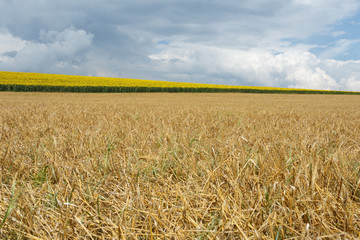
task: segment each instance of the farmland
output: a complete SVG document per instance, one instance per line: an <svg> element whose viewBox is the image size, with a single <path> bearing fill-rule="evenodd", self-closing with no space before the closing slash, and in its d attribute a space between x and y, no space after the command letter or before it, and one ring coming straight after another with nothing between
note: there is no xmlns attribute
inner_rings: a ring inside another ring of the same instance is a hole
<svg viewBox="0 0 360 240"><path fill-rule="evenodd" d="M0 71L0 91L51 92L125 92L231 92L254 93L284 93L329 94L360 94L359 92L339 91L303 89L287 88L260 87L254 86L242 86L220 85L195 83L177 82L133 79L125 78L94 77L86 76L65 75L55 74L33 73L11 72Z"/></svg>
<svg viewBox="0 0 360 240"><path fill-rule="evenodd" d="M19 239L317 239L360 239L360 97L353 95L297 95L226 93L121 93L30 93L0 92L0 238Z"/></svg>

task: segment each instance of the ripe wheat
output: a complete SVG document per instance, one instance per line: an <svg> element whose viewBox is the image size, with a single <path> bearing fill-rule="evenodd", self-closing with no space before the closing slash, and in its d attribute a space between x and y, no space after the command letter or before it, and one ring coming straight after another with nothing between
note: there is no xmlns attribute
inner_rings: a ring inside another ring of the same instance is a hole
<svg viewBox="0 0 360 240"><path fill-rule="evenodd" d="M0 222L0 237L11 239L317 239L360 239L360 146L360 100L359 96L224 94L136 94L8 93L3 91L0 95Z"/></svg>

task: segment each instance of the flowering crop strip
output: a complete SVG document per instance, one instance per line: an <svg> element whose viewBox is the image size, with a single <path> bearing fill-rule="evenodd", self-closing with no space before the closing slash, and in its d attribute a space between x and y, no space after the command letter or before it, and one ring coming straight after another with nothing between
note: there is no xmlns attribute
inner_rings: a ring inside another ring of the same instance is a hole
<svg viewBox="0 0 360 240"><path fill-rule="evenodd" d="M0 91L32 91L55 92L236 92L259 93L302 93L325 94L360 94L359 92L334 91L285 88L259 87L240 86L220 85L210 84L190 83L163 81L146 80L123 78L94 77L84 76L65 75L55 74L32 73L10 72L6 72L0 71Z"/></svg>

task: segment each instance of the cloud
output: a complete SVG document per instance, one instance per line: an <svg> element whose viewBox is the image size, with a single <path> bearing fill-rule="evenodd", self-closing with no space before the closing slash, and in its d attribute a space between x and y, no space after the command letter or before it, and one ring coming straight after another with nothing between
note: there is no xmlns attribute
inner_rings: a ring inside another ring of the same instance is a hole
<svg viewBox="0 0 360 240"><path fill-rule="evenodd" d="M50 72L59 73L63 70L73 72L86 61L86 52L91 48L93 35L82 30L77 30L73 28L69 28L60 32L56 31L40 31L40 41L37 42L21 40L8 34L1 36L11 39L16 40L12 47L13 54L10 57L3 53L0 59L0 67L6 69L17 71L44 72Z"/></svg>
<svg viewBox="0 0 360 240"><path fill-rule="evenodd" d="M242 47L252 46L257 42L278 40L282 38L295 37L303 38L323 30L326 26L342 19L350 16L356 12L360 5L357 0L345 0L340 2L336 0L291 1L277 0L270 1L266 0L246 0L242 1L224 0L201 0L197 1L189 0L169 0L138 1L134 2L122 0L117 1L81 0L74 1L62 0L45 1L41 0L15 0L0 2L0 13L2 17L1 25L10 31L13 35L26 40L36 40L41 29L48 31L53 30L61 30L73 26L95 34L95 42L98 37L103 39L114 35L109 31L119 28L150 35L154 37L175 39L195 43L203 42L216 44L244 46Z"/></svg>
<svg viewBox="0 0 360 240"><path fill-rule="evenodd" d="M332 58L332 59L343 56L350 55L350 54L349 50L355 45L359 43L360 43L360 39L351 40L347 39L341 39L329 44L328 45L320 54L319 54L321 58Z"/></svg>
<svg viewBox="0 0 360 240"><path fill-rule="evenodd" d="M18 51L20 49L25 46L25 41L21 40L20 38L14 37L11 34L7 33L1 33L0 31L0 54L2 54L6 52Z"/></svg>
<svg viewBox="0 0 360 240"><path fill-rule="evenodd" d="M341 36L346 34L346 32L344 31L334 31L336 32L332 32L331 35L332 37L336 37Z"/></svg>
<svg viewBox="0 0 360 240"><path fill-rule="evenodd" d="M347 31L338 27L338 23L355 15L360 6L359 0L272 0L245 0L241 1L227 0L166 0L140 1L111 0L107 1L93 0L55 0L51 1L37 0L2 0L0 4L0 70L26 71L154 79L174 81L205 82L221 84L260 85L285 87L292 86L307 88L346 89L357 87L359 79L357 68L359 63L339 60L348 51L347 59L351 59L351 49L356 48L360 42L356 39L347 39ZM331 39L324 42L309 41L313 36L320 36ZM316 47L322 50L319 54L313 54ZM333 59L334 63L329 63L326 59ZM341 35L341 39L333 40ZM327 66L337 65L333 68Z"/></svg>
<svg viewBox="0 0 360 240"><path fill-rule="evenodd" d="M310 89L356 90L360 91L360 61L342 61L322 59L311 53L306 51L293 51L289 50L280 53L267 50L244 50L228 49L216 47L205 47L201 45L183 44L182 43L166 46L162 46L163 49L158 53L149 56L156 64L158 71L165 71L165 69L170 69L172 77L177 76L177 81L184 77L191 79L200 79L200 82L207 82L216 83L221 80L222 76L226 76L228 83L235 85L261 86L305 88ZM200 78L201 74L204 78Z"/></svg>

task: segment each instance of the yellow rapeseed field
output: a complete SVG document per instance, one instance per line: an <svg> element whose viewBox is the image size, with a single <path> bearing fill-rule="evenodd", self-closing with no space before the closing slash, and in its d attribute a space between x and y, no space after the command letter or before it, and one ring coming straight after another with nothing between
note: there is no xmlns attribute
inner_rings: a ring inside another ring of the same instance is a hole
<svg viewBox="0 0 360 240"><path fill-rule="evenodd" d="M163 81L146 80L123 78L94 77L84 76L64 75L54 74L32 73L10 72L0 72L0 84L7 85L28 85L51 86L86 86L99 87L103 86L112 87L128 87L171 88L207 88L230 89L247 89L270 90L289 90L286 88L257 87L239 86L219 85L177 82ZM292 89L293 91L298 89Z"/></svg>

